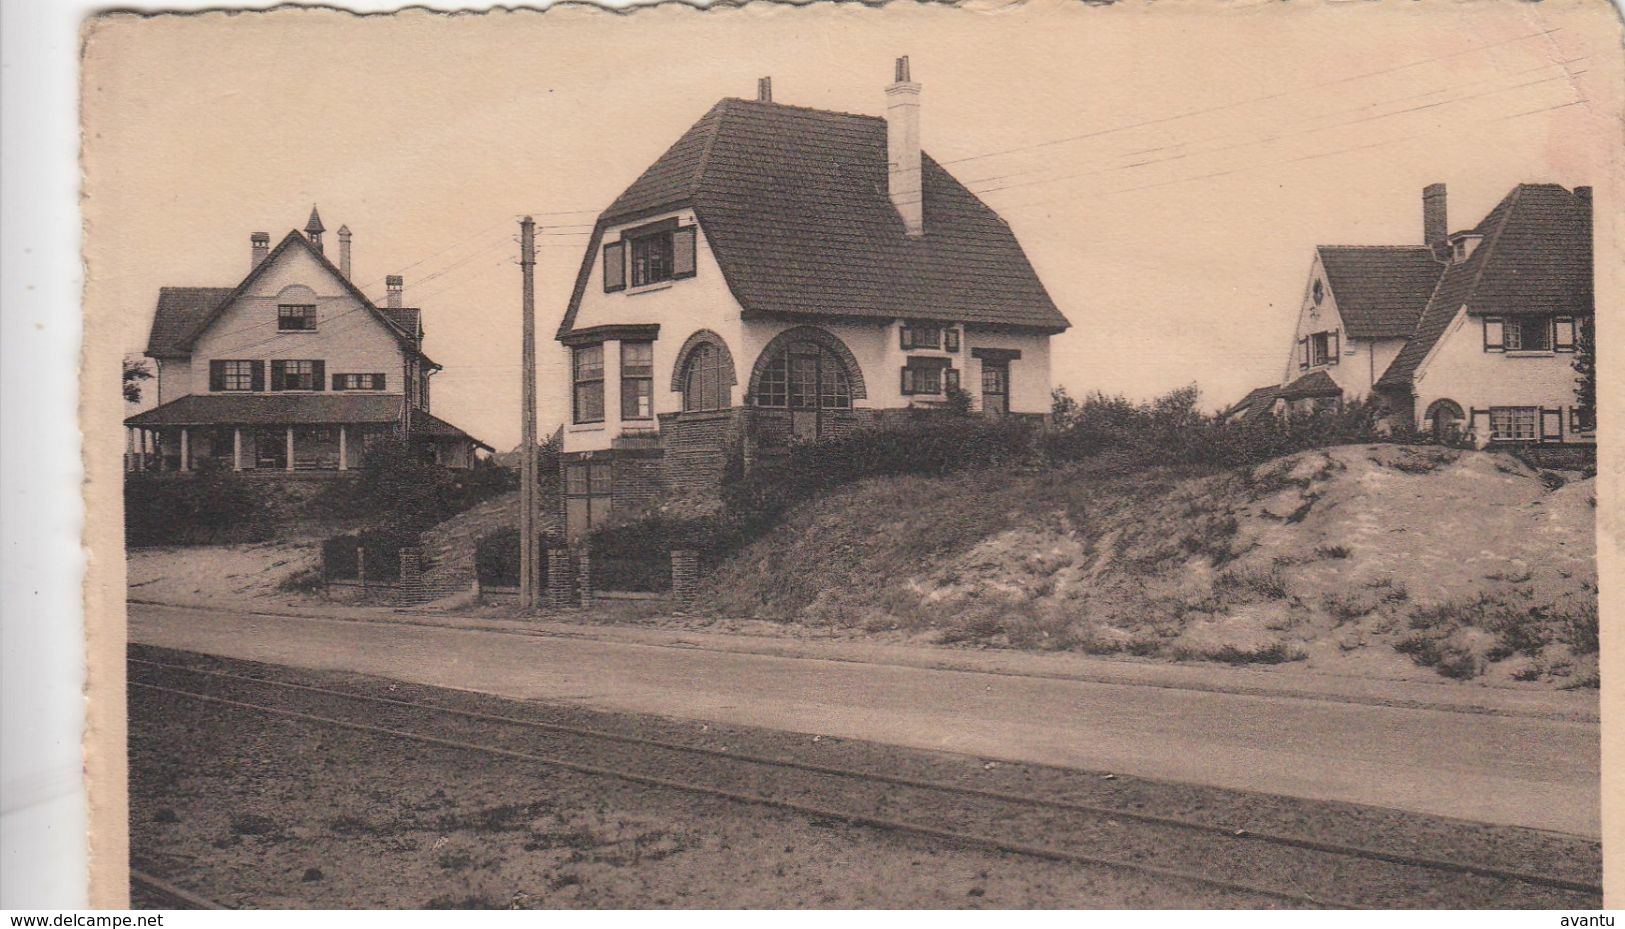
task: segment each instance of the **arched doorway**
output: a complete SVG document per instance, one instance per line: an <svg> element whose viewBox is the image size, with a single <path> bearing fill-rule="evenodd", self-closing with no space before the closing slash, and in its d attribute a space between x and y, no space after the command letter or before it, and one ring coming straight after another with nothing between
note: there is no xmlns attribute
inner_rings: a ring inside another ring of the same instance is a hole
<svg viewBox="0 0 1625 929"><path fill-rule="evenodd" d="M1425 413L1423 425L1424 430L1438 441L1458 441L1465 432L1465 414L1459 404L1449 399L1439 399L1430 404Z"/></svg>
<svg viewBox="0 0 1625 929"><path fill-rule="evenodd" d="M836 434L843 418L850 418L854 400L864 397L861 373L851 353L840 340L826 331L812 327L798 327L779 334L763 351L752 372L750 395L752 405L762 411L783 411L788 427L788 439L811 441Z"/></svg>

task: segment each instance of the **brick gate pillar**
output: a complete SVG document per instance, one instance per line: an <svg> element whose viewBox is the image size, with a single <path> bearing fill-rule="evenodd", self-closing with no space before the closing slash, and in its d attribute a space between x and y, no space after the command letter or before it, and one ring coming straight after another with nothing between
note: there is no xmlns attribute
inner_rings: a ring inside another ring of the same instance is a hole
<svg viewBox="0 0 1625 929"><path fill-rule="evenodd" d="M672 582L671 591L673 601L680 606L690 606L696 601L699 576L699 561L697 552L689 549L676 549L670 553Z"/></svg>
<svg viewBox="0 0 1625 929"><path fill-rule="evenodd" d="M566 548L547 548L546 592L547 602L550 607L560 609L570 606L574 599L574 575L575 567L572 562L570 549Z"/></svg>
<svg viewBox="0 0 1625 929"><path fill-rule="evenodd" d="M587 544L583 544L576 557L576 572L577 592L580 605L585 608L591 606L594 600L594 592L591 571L591 559L590 548Z"/></svg>

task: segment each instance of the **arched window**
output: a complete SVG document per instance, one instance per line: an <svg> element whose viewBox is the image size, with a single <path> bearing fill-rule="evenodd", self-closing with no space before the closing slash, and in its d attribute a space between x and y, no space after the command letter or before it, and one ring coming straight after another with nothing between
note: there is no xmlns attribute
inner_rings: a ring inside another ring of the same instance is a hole
<svg viewBox="0 0 1625 929"><path fill-rule="evenodd" d="M1449 399L1439 399L1430 404L1424 417L1424 429L1437 439L1444 440L1460 439L1465 430L1465 415L1459 404Z"/></svg>
<svg viewBox="0 0 1625 929"><path fill-rule="evenodd" d="M814 342L798 341L790 343L767 359L760 371L754 402L760 407L799 410L830 409L851 409L853 395L850 378L843 361L833 352Z"/></svg>
<svg viewBox="0 0 1625 929"><path fill-rule="evenodd" d="M728 408L730 404L731 362L715 344L699 344L693 348L688 358L683 378L683 411L690 412L720 410Z"/></svg>

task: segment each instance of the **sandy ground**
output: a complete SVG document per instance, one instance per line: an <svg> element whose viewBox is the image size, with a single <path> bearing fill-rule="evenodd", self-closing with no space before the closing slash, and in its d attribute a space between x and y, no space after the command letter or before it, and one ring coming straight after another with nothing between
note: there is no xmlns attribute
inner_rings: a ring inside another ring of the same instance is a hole
<svg viewBox="0 0 1625 929"><path fill-rule="evenodd" d="M268 603L297 604L309 598L279 590L279 585L288 577L320 566L320 541L307 539L294 541L231 545L174 547L160 546L131 549L127 554L128 587L131 598L181 604L216 604L246 601Z"/></svg>

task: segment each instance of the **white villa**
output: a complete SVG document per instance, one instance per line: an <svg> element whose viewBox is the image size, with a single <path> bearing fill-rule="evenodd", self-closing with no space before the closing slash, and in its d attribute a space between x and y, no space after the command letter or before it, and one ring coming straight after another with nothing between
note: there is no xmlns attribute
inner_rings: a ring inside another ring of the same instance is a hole
<svg viewBox="0 0 1625 929"><path fill-rule="evenodd" d="M568 355L570 419L564 427L563 461L569 529L574 533L670 488L716 485L732 455L750 463L791 443L840 434L914 408L943 407L958 390L981 415L1043 417L1050 409L1049 338L1068 327L1006 223L920 149L920 84L910 81L906 57L886 91L884 119L777 104L765 78L755 100L725 99L716 104L606 209L598 219L557 338Z"/></svg>
<svg viewBox="0 0 1625 929"><path fill-rule="evenodd" d="M1445 184L1432 184L1423 191L1423 244L1414 246L1319 246L1312 261L1290 355L1279 383L1256 389L1228 412L1233 417L1252 417L1375 396L1394 419L1440 436L1460 435L1479 443L1594 443L1593 418L1577 406L1572 362L1579 334L1593 317L1591 188L1540 184L1518 184L1477 226L1449 233Z"/></svg>

